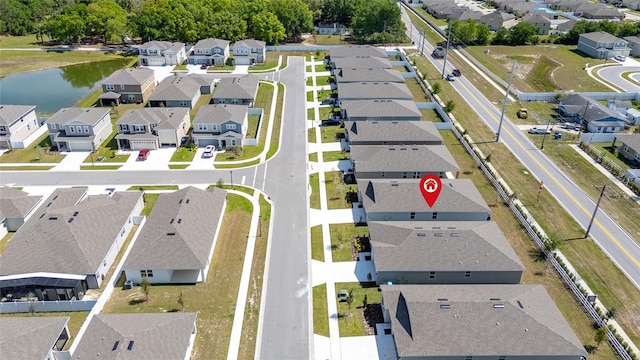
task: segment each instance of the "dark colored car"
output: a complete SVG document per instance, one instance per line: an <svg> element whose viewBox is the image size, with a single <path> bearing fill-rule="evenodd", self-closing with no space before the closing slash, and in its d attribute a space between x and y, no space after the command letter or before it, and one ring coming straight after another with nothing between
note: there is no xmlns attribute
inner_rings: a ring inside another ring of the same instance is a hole
<svg viewBox="0 0 640 360"><path fill-rule="evenodd" d="M339 119L332 118L330 119L322 120L321 125L324 126L331 126L340 125L341 123Z"/></svg>
<svg viewBox="0 0 640 360"><path fill-rule="evenodd" d="M204 69L203 70L208 68L208 65L206 64L202 64L200 68L200 69Z"/></svg>
<svg viewBox="0 0 640 360"><path fill-rule="evenodd" d="M331 105L335 104L335 99L331 98L327 98L329 99L324 99L321 103L321 105Z"/></svg>
<svg viewBox="0 0 640 360"><path fill-rule="evenodd" d="M141 149L138 155L138 160L146 160L150 151L149 149Z"/></svg>
<svg viewBox="0 0 640 360"><path fill-rule="evenodd" d="M453 75L457 77L460 77L461 75L461 71L458 69L454 69L452 72Z"/></svg>

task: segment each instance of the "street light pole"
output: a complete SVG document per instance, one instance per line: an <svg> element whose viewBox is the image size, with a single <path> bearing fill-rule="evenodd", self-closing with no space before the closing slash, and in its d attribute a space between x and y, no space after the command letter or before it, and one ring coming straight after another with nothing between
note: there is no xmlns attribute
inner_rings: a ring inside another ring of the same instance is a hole
<svg viewBox="0 0 640 360"><path fill-rule="evenodd" d="M543 150L544 148L544 144L546 137L549 126L551 119L550 117L546 126L544 135L543 136L542 143L540 149Z"/></svg>
<svg viewBox="0 0 640 360"><path fill-rule="evenodd" d="M444 79L445 75L446 66L447 62L447 58L449 47L451 34L451 30L452 26L451 27L451 22L449 22L448 29L448 33L446 46L444 60L442 72L442 79Z"/></svg>
<svg viewBox="0 0 640 360"><path fill-rule="evenodd" d="M233 188L233 172L234 171L230 170L230 179L232 190Z"/></svg>
<svg viewBox="0 0 640 360"><path fill-rule="evenodd" d="M494 141L498 142L500 138L501 130L504 118L507 103L511 84L515 67L515 60L512 60L512 65L510 74L507 86L500 119L499 124L498 130L496 134L496 140Z"/></svg>
<svg viewBox="0 0 640 360"><path fill-rule="evenodd" d="M602 189L597 202L593 213L585 233L584 238L587 238L588 236L593 223L596 215L599 208L600 203L605 191L606 185L603 185Z"/></svg>

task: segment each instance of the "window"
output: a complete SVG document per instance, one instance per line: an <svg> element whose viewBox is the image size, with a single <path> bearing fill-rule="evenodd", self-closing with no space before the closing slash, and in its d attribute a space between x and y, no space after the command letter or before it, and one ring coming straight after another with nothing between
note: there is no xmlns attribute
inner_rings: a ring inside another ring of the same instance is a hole
<svg viewBox="0 0 640 360"><path fill-rule="evenodd" d="M420 172L414 172L413 174L413 178L420 178Z"/></svg>
<svg viewBox="0 0 640 360"><path fill-rule="evenodd" d="M429 279L435 279L436 275L436 272L430 272L429 275Z"/></svg>
<svg viewBox="0 0 640 360"><path fill-rule="evenodd" d="M226 124L226 129L229 130L235 130L236 128L236 124Z"/></svg>
<svg viewBox="0 0 640 360"><path fill-rule="evenodd" d="M89 127L87 126L83 126L84 131L85 133L89 133Z"/></svg>
<svg viewBox="0 0 640 360"><path fill-rule="evenodd" d="M120 85L120 90L125 90L125 85Z"/></svg>
<svg viewBox="0 0 640 360"><path fill-rule="evenodd" d="M27 129L29 132L30 128L30 126L28 123L27 125Z"/></svg>
<svg viewBox="0 0 640 360"><path fill-rule="evenodd" d="M69 128L69 132L71 133L75 133L75 128L74 126L70 126Z"/></svg>
<svg viewBox="0 0 640 360"><path fill-rule="evenodd" d="M198 131L206 131L207 129L207 124L198 124Z"/></svg>
<svg viewBox="0 0 640 360"><path fill-rule="evenodd" d="M407 172L403 172L402 177L403 178L407 178Z"/></svg>
<svg viewBox="0 0 640 360"><path fill-rule="evenodd" d="M185 101L180 101L180 106L184 107L189 106L190 106L189 102Z"/></svg>
<svg viewBox="0 0 640 360"><path fill-rule="evenodd" d="M136 132L144 132L145 130L145 126L143 125L133 125L133 131Z"/></svg>
<svg viewBox="0 0 640 360"><path fill-rule="evenodd" d="M151 270L142 270L140 271L141 277L147 277L152 278L153 276L153 271Z"/></svg>
<svg viewBox="0 0 640 360"><path fill-rule="evenodd" d="M383 172L381 172L381 177L384 178L385 177L385 173Z"/></svg>
<svg viewBox="0 0 640 360"><path fill-rule="evenodd" d="M437 218L438 213L437 212L433 212L435 213L432 213L432 219L434 220L438 219Z"/></svg>
<svg viewBox="0 0 640 360"><path fill-rule="evenodd" d="M126 124L119 124L119 130L120 132L124 132L128 131L128 125Z"/></svg>
<svg viewBox="0 0 640 360"><path fill-rule="evenodd" d="M106 90L111 91L115 90L115 86L113 85L105 85Z"/></svg>
<svg viewBox="0 0 640 360"><path fill-rule="evenodd" d="M216 124L212 124L212 130L214 131L218 131L218 125Z"/></svg>
<svg viewBox="0 0 640 360"><path fill-rule="evenodd" d="M465 272L465 277L471 277L471 273L472 272L469 271Z"/></svg>
<svg viewBox="0 0 640 360"><path fill-rule="evenodd" d="M410 219L415 219L415 212L411 212L410 215Z"/></svg>
<svg viewBox="0 0 640 360"><path fill-rule="evenodd" d="M83 127L81 126L76 126L76 132L78 133L82 133L83 131Z"/></svg>
<svg viewBox="0 0 640 360"><path fill-rule="evenodd" d="M136 100L136 95L134 94L129 94L128 96L128 100Z"/></svg>

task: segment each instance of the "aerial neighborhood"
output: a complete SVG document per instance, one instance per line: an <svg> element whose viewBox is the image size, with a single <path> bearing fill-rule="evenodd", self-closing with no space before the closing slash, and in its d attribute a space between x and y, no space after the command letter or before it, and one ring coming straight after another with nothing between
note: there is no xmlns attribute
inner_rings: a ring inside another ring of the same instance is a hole
<svg viewBox="0 0 640 360"><path fill-rule="evenodd" d="M85 57L79 64L49 65L22 71L50 71L81 93L71 103L18 90L5 59L0 56L0 325L0 359L82 359L462 359L635 359L639 358L640 270L640 62L640 2L631 0L591 2L584 0L375 0L351 3L335 0L265 0L155 4L145 0L138 7L105 0L56 6L65 11L42 17L23 0L14 0L11 6L38 20L20 31L14 20L0 13L0 53L31 53L12 43L28 35L47 57ZM110 27L124 26L117 34L99 19L114 18ZM78 85L82 76L96 76L89 86ZM79 25L65 32L61 23Z"/></svg>

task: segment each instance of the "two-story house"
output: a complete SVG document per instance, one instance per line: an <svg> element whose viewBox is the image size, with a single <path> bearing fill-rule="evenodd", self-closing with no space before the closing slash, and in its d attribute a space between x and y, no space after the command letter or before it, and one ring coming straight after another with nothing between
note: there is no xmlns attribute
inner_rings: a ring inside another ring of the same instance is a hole
<svg viewBox="0 0 640 360"><path fill-rule="evenodd" d="M640 56L640 37L636 36L628 36L626 37L622 38L628 42L627 46L630 47L630 55L632 56L636 56L636 57Z"/></svg>
<svg viewBox="0 0 640 360"><path fill-rule="evenodd" d="M186 60L185 43L177 42L174 43L166 41L150 41L143 44L139 49L139 65L144 66L153 66L176 65L180 64Z"/></svg>
<svg viewBox="0 0 640 360"><path fill-rule="evenodd" d="M627 56L630 54L631 49L627 47L627 41L614 36L604 31L598 31L600 32L595 32L580 34L577 49L582 52L593 58L601 59L610 58L620 55Z"/></svg>
<svg viewBox="0 0 640 360"><path fill-rule="evenodd" d="M199 40L194 46L188 55L188 60L189 64L223 65L225 64L230 54L229 42L230 41L212 38Z"/></svg>
<svg viewBox="0 0 640 360"><path fill-rule="evenodd" d="M94 151L112 132L112 128L110 112L109 108L62 108L46 121L52 144L60 151Z"/></svg>
<svg viewBox="0 0 640 360"><path fill-rule="evenodd" d="M344 24L333 22L335 23L319 23L314 29L317 34L324 35L340 35L344 36L349 34L349 30Z"/></svg>
<svg viewBox="0 0 640 360"><path fill-rule="evenodd" d="M234 43L232 47L234 61L235 65L251 65L264 63L266 59L266 43L260 40L248 39L240 40Z"/></svg>
<svg viewBox="0 0 640 360"><path fill-rule="evenodd" d="M485 15L480 18L479 22L486 25L493 31L497 31L503 27L508 29L512 27L517 24L516 16L508 13L499 11L496 11Z"/></svg>
<svg viewBox="0 0 640 360"><path fill-rule="evenodd" d="M35 139L32 135L37 131L40 126L38 122L35 110L36 106L12 105L0 105L0 148L14 149L21 149L30 145Z"/></svg>
<svg viewBox="0 0 640 360"><path fill-rule="evenodd" d="M116 138L119 149L137 150L148 149L154 150L164 146L176 146L181 143L181 139L187 135L190 125L189 108L178 107L176 108L146 108L129 110L122 115L116 123L118 134Z"/></svg>
<svg viewBox="0 0 640 360"><path fill-rule="evenodd" d="M212 97L211 103L216 104L239 104L252 106L255 100L257 93L259 80L257 76L248 74L250 75L245 75L223 78L220 80Z"/></svg>
<svg viewBox="0 0 640 360"><path fill-rule="evenodd" d="M199 146L213 145L217 148L222 150L235 147L242 147L243 140L247 130L248 124L247 105L218 104L202 106L193 120L193 127L192 136L193 142Z"/></svg>
<svg viewBox="0 0 640 360"><path fill-rule="evenodd" d="M551 23L549 19L542 15L534 13L527 13L522 19L522 21L528 23L532 25L536 28L536 33L539 35L548 35L550 31Z"/></svg>
<svg viewBox="0 0 640 360"><path fill-rule="evenodd" d="M129 68L116 71L102 82L102 89L103 93L99 98L100 102L102 106L109 106L118 105L121 103L135 103L139 104L145 102L149 96L154 90L156 86L154 71L149 68Z"/></svg>

